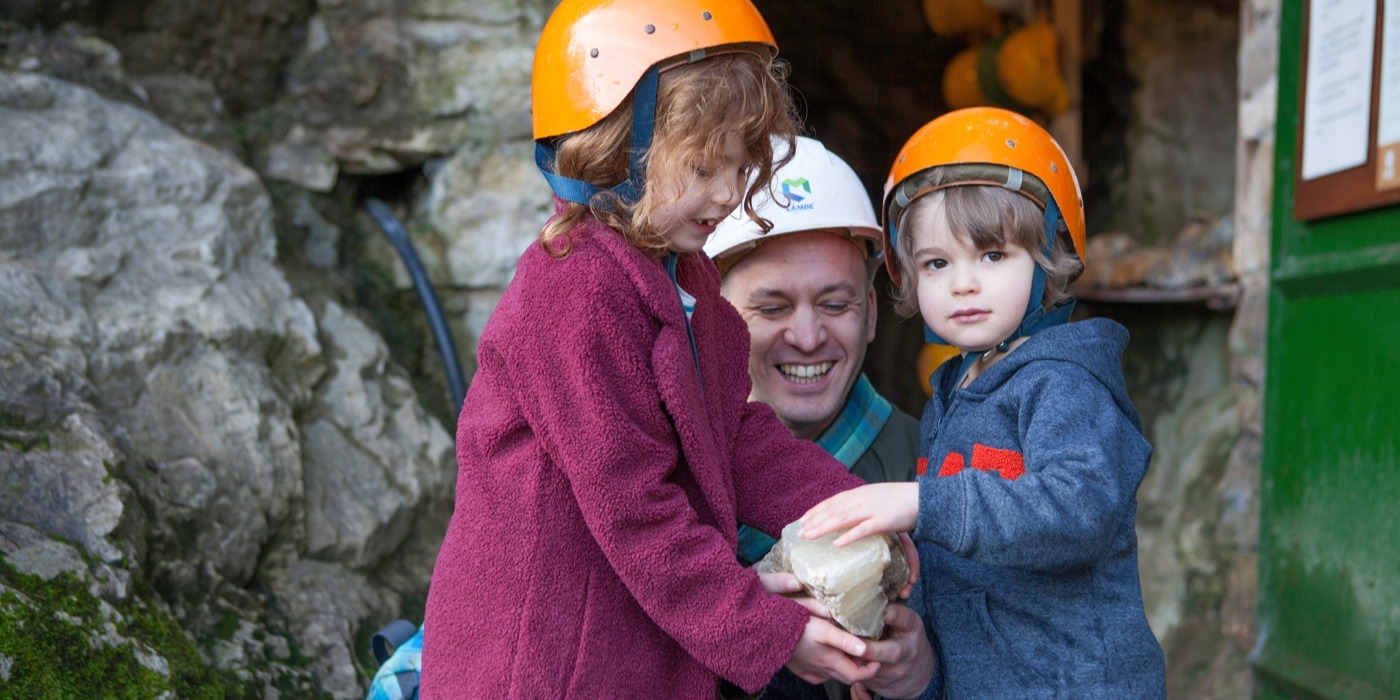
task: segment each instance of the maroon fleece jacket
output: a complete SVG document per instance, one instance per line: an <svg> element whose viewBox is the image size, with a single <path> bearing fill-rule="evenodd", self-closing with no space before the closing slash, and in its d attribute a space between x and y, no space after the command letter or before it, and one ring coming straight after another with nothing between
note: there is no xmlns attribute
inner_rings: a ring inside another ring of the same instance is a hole
<svg viewBox="0 0 1400 700"><path fill-rule="evenodd" d="M470 698L638 697L715 698L721 676L752 692L763 686L791 656L808 616L795 602L765 592L757 576L736 561L736 523L742 521L774 535L814 503L862 482L812 442L794 439L766 404L748 402L748 333L742 318L719 294L718 271L702 253L681 256L677 273L681 286L698 299L693 321L700 376L693 358L681 304L661 261L627 244L616 232L589 218L573 231L573 252L560 260L531 245L480 339L477 370L459 418L457 438L458 475L455 510L431 580L426 617L421 690L427 700Z"/></svg>

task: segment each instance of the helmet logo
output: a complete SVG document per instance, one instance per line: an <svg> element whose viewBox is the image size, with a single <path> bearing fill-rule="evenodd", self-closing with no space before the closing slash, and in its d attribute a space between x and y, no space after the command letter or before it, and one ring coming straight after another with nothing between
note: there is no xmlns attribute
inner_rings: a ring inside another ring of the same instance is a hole
<svg viewBox="0 0 1400 700"><path fill-rule="evenodd" d="M811 191L810 182L805 178L795 178L793 179L785 179L781 181L782 188L784 195L794 202L801 202L806 198L795 191L799 189L810 195Z"/></svg>

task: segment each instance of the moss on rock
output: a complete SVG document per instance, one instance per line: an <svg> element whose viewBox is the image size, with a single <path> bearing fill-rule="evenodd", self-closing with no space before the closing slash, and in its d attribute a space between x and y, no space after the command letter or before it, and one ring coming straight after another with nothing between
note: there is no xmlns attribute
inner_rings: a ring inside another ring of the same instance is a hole
<svg viewBox="0 0 1400 700"><path fill-rule="evenodd" d="M75 698L93 697L146 699L159 697L220 698L248 695L230 676L211 667L179 626L163 609L136 597L112 608L88 590L87 583L69 571L48 580L18 571L0 557L0 658L9 659L5 693L16 697Z"/></svg>

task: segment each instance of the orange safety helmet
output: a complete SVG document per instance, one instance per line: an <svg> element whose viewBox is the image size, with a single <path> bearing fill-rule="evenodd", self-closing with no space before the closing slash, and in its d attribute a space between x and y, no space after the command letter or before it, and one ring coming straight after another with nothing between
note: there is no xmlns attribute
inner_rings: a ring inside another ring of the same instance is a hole
<svg viewBox="0 0 1400 700"><path fill-rule="evenodd" d="M772 58L777 52L776 42L764 19L749 0L564 0L553 12L543 30L536 49L532 77L532 108L533 136L536 141L579 131L595 124L621 104L648 69L667 60L694 61L719 52L746 51Z"/></svg>
<svg viewBox="0 0 1400 700"><path fill-rule="evenodd" d="M934 168L956 167L955 180L939 186L984 185L1004 187L1029 197L1043 209L1053 200L1060 213L1054 229L1061 235L1067 233L1081 262L1085 259L1085 223L1083 201L1077 178L1063 150L1047 131L1032 120L1008 110L992 107L972 107L951 112L932 120L914 134L899 151L885 184L882 208L886 267L897 285L900 278L894 237L900 216L913 200L935 189L927 184Z"/></svg>

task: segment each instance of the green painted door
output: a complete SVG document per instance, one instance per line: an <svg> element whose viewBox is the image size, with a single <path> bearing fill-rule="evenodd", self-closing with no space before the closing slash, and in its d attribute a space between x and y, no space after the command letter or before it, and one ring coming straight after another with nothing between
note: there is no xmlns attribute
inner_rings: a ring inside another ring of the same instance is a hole
<svg viewBox="0 0 1400 700"><path fill-rule="evenodd" d="M1264 422L1257 643L1252 662L1258 674L1261 698L1400 699L1400 206L1392 205L1306 222L1294 218L1294 160L1302 156L1295 132L1299 117L1299 81L1305 2L1283 2L1270 304Z"/></svg>

